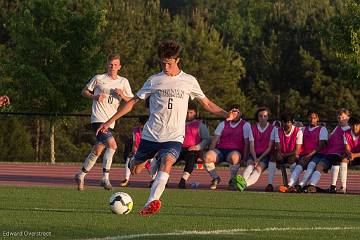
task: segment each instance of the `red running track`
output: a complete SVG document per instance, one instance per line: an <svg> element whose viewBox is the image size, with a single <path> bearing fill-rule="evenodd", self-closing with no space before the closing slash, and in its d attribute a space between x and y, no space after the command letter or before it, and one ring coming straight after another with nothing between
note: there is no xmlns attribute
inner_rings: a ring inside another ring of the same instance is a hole
<svg viewBox="0 0 360 240"><path fill-rule="evenodd" d="M73 179L74 174L81 170L81 165L55 165L19 163L0 163L0 185L25 186L75 186ZM190 183L195 182L199 183L199 189L208 189L210 182L210 177L204 169L195 169L188 182ZM348 172L347 193L354 194L360 194L360 172ZM85 182L85 187L99 187L99 179L102 177L101 166L97 164L86 177ZM143 188L148 186L149 181L151 180L146 171L144 171L140 174L135 176L131 176L129 187ZM124 177L124 169L117 166L114 166L110 174L110 177L113 187L118 187L120 182ZM179 181L182 175L182 168L177 167L172 170L169 181L169 188L176 188ZM228 168L222 167L218 169L218 173L222 180L219 186L219 190L226 190L228 182L229 174ZM267 172L264 172L256 184L248 188L248 190L259 191L263 191L267 183ZM328 188L330 184L331 174L322 174L319 187ZM274 181L274 186L277 190L281 182L281 172L277 171ZM340 188L340 177L337 184ZM243 167L240 171L242 174Z"/></svg>

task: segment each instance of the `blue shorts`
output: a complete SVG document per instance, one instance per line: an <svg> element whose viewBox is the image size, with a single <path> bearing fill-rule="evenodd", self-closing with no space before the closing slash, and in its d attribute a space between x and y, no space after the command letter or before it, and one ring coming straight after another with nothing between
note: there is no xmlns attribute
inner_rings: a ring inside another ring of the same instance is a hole
<svg viewBox="0 0 360 240"><path fill-rule="evenodd" d="M173 156L175 161L177 160L180 154L182 146L182 143L174 141L164 142L155 142L142 139L141 138L139 146L135 155L134 156L134 160L138 163L142 163L152 158L157 154L157 159L161 159L167 155L169 155L169 154Z"/></svg>
<svg viewBox="0 0 360 240"><path fill-rule="evenodd" d="M324 157L320 159L319 163L322 163L324 166L325 167L324 170L326 173L332 166L333 165L339 165L341 161L342 157L336 154L326 154L328 155L324 155Z"/></svg>
<svg viewBox="0 0 360 240"><path fill-rule="evenodd" d="M215 151L217 154L217 158L216 162L219 163L224 161L228 161L228 155L232 152L239 152L237 153L241 154L239 150L235 149L215 149Z"/></svg>
<svg viewBox="0 0 360 240"><path fill-rule="evenodd" d="M113 138L113 136L112 129L109 128L107 132L98 132L100 133L96 136L96 140L95 144L99 144L100 143L105 145L106 147L107 145L108 139ZM92 129L96 134L97 129L104 123L97 122L99 123L92 123L91 125Z"/></svg>
<svg viewBox="0 0 360 240"><path fill-rule="evenodd" d="M298 163L299 161L299 165L300 165L304 168L302 169L306 169L308 164L311 162L314 162L316 166L320 161L321 159L327 157L323 154L321 153L317 153L315 154L314 154L311 158L308 163L304 164L302 164L300 163L302 158L304 158L305 155L301 156L300 157Z"/></svg>
<svg viewBox="0 0 360 240"><path fill-rule="evenodd" d="M266 169L267 168L271 158L270 154L267 155L263 158L261 159L259 163L263 163L263 164L265 168L263 169ZM254 161L252 160L254 160L252 156L250 156L248 160ZM257 154L256 156L257 158L261 156L261 154Z"/></svg>

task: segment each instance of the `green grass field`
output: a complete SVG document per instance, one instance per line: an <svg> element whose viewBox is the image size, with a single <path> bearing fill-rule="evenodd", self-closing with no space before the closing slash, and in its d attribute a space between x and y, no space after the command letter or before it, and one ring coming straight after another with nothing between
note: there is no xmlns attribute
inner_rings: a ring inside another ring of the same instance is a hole
<svg viewBox="0 0 360 240"><path fill-rule="evenodd" d="M89 188L82 193L72 188L52 187L10 187L0 186L0 227L2 239L156 239L317 239L360 239L360 197L355 195L293 194L219 191L166 189L162 199L163 207L157 215L150 217L141 217L136 213L141 209L149 194L149 189L122 189L118 188L111 192L98 188ZM129 215L115 215L109 211L108 200L111 194L117 191L124 191L130 194L134 201L134 209ZM23 236L30 234L38 234L45 231L48 236ZM10 234L19 234L11 238Z"/></svg>

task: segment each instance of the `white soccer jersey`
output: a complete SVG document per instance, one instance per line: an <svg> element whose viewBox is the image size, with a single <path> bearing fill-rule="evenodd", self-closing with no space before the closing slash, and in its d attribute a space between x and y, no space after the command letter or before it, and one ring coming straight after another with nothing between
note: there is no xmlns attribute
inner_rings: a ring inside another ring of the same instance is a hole
<svg viewBox="0 0 360 240"><path fill-rule="evenodd" d="M142 134L142 139L157 142L166 142L170 141L183 142L185 133L185 125L189 96L192 99L197 98L201 99L205 97L196 79L192 76L182 71L177 75L175 76L169 76L162 72L159 73L152 76L145 82L143 86L136 94L140 99L146 99L150 96L150 114L149 119L145 125Z"/></svg>
<svg viewBox="0 0 360 240"><path fill-rule="evenodd" d="M107 73L94 76L86 86L87 89L94 92L94 95L98 95L102 93L105 95L105 99L101 102L93 100L92 108L91 123L95 123L98 122L103 123L108 120L116 113L122 99L115 91L115 89L122 89L125 96L130 97L134 96L131 90L129 82L126 78L119 76L114 81ZM110 128L113 128L115 126L115 122L111 124Z"/></svg>

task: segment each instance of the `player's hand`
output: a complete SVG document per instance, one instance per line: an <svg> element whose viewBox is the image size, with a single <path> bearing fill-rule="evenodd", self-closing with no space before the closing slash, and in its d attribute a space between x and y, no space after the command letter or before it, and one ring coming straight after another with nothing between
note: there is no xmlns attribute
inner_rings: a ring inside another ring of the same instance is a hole
<svg viewBox="0 0 360 240"><path fill-rule="evenodd" d="M124 96L123 91L124 93L123 89L121 89L115 88L114 90L116 94L122 98Z"/></svg>
<svg viewBox="0 0 360 240"><path fill-rule="evenodd" d="M98 129L97 128L96 135L98 135L99 133L103 133L107 132L110 125L106 123L103 124L102 123Z"/></svg>
<svg viewBox="0 0 360 240"><path fill-rule="evenodd" d="M196 145L190 147L189 146L188 151L199 151L200 150L200 146Z"/></svg>
<svg viewBox="0 0 360 240"><path fill-rule="evenodd" d="M237 109L233 109L231 110L230 110L228 114L228 118L225 120L229 121L232 121L237 118L240 113L241 112Z"/></svg>
<svg viewBox="0 0 360 240"><path fill-rule="evenodd" d="M255 167L259 164L260 160L261 159L257 158L254 160L254 165Z"/></svg>
<svg viewBox="0 0 360 240"><path fill-rule="evenodd" d="M105 100L106 96L104 93L100 93L102 94L96 95L94 97L95 102L96 101L103 102Z"/></svg>
<svg viewBox="0 0 360 240"><path fill-rule="evenodd" d="M10 100L8 96L4 95L5 96L0 96L0 104L1 108L3 106L9 105L10 104Z"/></svg>

